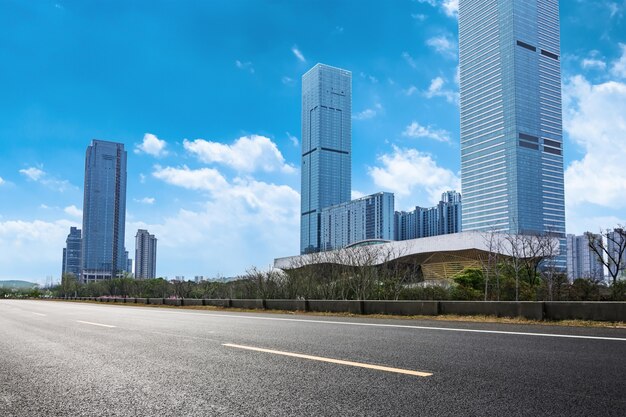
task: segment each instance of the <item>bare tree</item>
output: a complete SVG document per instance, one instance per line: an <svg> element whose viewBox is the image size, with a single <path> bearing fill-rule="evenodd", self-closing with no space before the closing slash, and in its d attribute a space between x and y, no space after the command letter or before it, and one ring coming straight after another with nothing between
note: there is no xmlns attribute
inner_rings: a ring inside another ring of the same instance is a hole
<svg viewBox="0 0 626 417"><path fill-rule="evenodd" d="M623 225L619 225L613 230L608 229L601 231L599 235L595 235L589 232L585 233L588 240L590 249L594 252L598 260L603 266L607 268L614 286L620 274L624 271L626 263L626 229Z"/></svg>

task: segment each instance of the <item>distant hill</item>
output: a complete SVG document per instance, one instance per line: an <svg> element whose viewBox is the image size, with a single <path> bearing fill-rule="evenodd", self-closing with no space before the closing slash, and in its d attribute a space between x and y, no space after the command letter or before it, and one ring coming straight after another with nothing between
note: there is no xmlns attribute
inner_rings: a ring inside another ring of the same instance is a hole
<svg viewBox="0 0 626 417"><path fill-rule="evenodd" d="M26 289L33 288L37 286L38 284L33 283L25 281L17 280L9 280L1 281L0 279L0 287L5 288Z"/></svg>

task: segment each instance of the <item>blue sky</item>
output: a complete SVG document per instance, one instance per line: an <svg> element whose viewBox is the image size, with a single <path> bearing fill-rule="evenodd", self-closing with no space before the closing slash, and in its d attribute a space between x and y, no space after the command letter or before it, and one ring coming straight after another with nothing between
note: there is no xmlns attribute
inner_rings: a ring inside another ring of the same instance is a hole
<svg viewBox="0 0 626 417"><path fill-rule="evenodd" d="M460 151L457 70L457 24L455 0L356 1L23 1L1 0L0 11L0 279L26 279L41 282L60 275L61 254L70 225L81 225L84 153L92 138L123 142L128 150L127 247L133 254L136 229L145 227L159 239L157 273L162 276L228 276L242 273L252 266L267 268L274 258L299 252L300 76L317 62L345 68L353 73L353 196L384 190L395 192L397 209L435 204L442 190L459 188ZM560 1L565 141L567 228L572 234L626 222L626 0Z"/></svg>

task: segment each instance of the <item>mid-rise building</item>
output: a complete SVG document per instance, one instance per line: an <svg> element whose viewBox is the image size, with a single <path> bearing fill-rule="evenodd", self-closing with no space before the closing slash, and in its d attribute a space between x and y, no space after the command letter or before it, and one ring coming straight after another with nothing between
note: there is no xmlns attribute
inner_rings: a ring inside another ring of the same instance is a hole
<svg viewBox="0 0 626 417"><path fill-rule="evenodd" d="M72 226L66 240L66 246L63 250L63 256L62 275L67 274L71 274L77 278L80 276L81 268L81 249L82 243L81 230Z"/></svg>
<svg viewBox="0 0 626 417"><path fill-rule="evenodd" d="M93 140L86 152L84 189L82 241L82 257L81 280L85 282L112 278L123 274L127 266L124 243L125 235L126 189L126 179L127 155L123 144L99 140Z"/></svg>
<svg viewBox="0 0 626 417"><path fill-rule="evenodd" d="M462 209L461 196L458 192L453 191L449 191L442 194L442 198L438 205L430 208L424 208L417 206L413 211L407 212L403 211L395 212L394 220L395 226L395 233L394 240L406 240L448 234L461 232L461 213Z"/></svg>
<svg viewBox="0 0 626 417"><path fill-rule="evenodd" d="M350 201L351 193L351 72L322 64L317 64L302 76L302 131L301 192L301 253L318 252L321 248L321 213L324 208Z"/></svg>
<svg viewBox="0 0 626 417"><path fill-rule="evenodd" d="M156 262L157 240L154 235L150 234L147 230L139 229L136 234L135 269L135 278L140 279L150 279L156 277Z"/></svg>
<svg viewBox="0 0 626 417"><path fill-rule="evenodd" d="M589 241L590 238L602 240L602 235L586 234L578 236L569 233L566 238L567 244L567 276L570 281L580 278L589 278L601 282L604 278L604 272L603 265L599 260L595 252L590 248Z"/></svg>
<svg viewBox="0 0 626 417"><path fill-rule="evenodd" d="M357 242L374 239L381 240L393 240L394 234L394 194L386 192L382 192L363 197L347 202L323 208L321 212L321 250L325 251L342 248Z"/></svg>
<svg viewBox="0 0 626 417"><path fill-rule="evenodd" d="M537 234L549 233L561 240L561 253L565 253L565 220L559 20L559 0L534 0L530 1L510 0L459 0L460 101L461 125L461 177L463 198L462 231L500 231L508 233ZM565 270L565 257L560 255L560 265Z"/></svg>
<svg viewBox="0 0 626 417"><path fill-rule="evenodd" d="M609 256L608 263L610 271L617 271L617 276L626 279L626 253L624 250L624 246L626 246L626 230L619 228L617 228L607 234L607 252Z"/></svg>

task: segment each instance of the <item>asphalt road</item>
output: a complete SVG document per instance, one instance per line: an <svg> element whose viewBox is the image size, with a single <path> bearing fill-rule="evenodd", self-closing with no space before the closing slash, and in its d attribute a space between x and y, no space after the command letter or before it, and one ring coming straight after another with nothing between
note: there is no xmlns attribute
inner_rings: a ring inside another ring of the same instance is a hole
<svg viewBox="0 0 626 417"><path fill-rule="evenodd" d="M626 416L626 329L581 328L312 316L223 312L42 301L0 300L0 416L372 416L451 415L474 416L558 415L563 416Z"/></svg>

